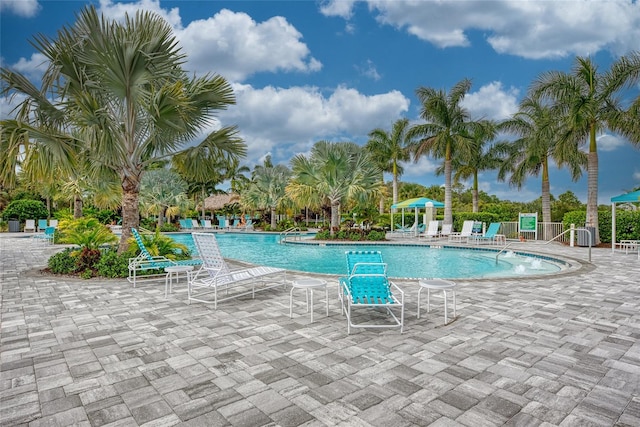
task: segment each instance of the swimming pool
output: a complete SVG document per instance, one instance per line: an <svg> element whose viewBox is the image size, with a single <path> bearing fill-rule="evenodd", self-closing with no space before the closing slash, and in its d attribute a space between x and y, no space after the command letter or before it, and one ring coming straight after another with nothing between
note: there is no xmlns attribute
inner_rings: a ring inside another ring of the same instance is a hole
<svg viewBox="0 0 640 427"><path fill-rule="evenodd" d="M304 272L341 275L346 274L346 265L345 250L376 250L381 252L384 260L388 265L388 276L395 278L476 278L513 277L556 273L562 269L559 263L538 257L508 252L501 255L496 266L496 251L484 248L470 249L408 245L340 245L278 244L279 236L275 234L259 233L215 233L223 257L261 265L266 265ZM188 246L195 256L197 253L191 235L187 233L170 233L173 239Z"/></svg>

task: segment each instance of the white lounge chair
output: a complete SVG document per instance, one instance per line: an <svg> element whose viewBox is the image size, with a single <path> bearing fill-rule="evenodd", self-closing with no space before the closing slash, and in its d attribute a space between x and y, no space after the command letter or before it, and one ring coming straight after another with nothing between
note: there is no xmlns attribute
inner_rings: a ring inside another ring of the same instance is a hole
<svg viewBox="0 0 640 427"><path fill-rule="evenodd" d="M443 223L442 228L439 234L439 237L444 237L448 238L452 233L452 224L444 224Z"/></svg>
<svg viewBox="0 0 640 427"><path fill-rule="evenodd" d="M255 298L255 292L286 285L286 270L274 267L260 266L231 270L222 256L214 233L191 233L202 262L200 269L190 275L188 283L188 302L194 301L206 303L213 303L215 310L218 302L250 294ZM250 290L243 290L229 294L229 290L241 285L249 286ZM222 288L225 292L224 298L218 298L218 288ZM281 280L275 281L274 278L267 280L268 276L281 275ZM213 294L213 300L201 298L209 294ZM256 287L259 282L263 286Z"/></svg>
<svg viewBox="0 0 640 427"><path fill-rule="evenodd" d="M36 232L36 224L34 219L29 219L25 220L24 232L30 231L31 232Z"/></svg>
<svg viewBox="0 0 640 427"><path fill-rule="evenodd" d="M214 228L212 224L211 220L201 220L202 222L201 224L203 229L206 230L213 230Z"/></svg>
<svg viewBox="0 0 640 427"><path fill-rule="evenodd" d="M58 220L56 219L52 219L50 220L49 221L49 226L56 228L58 227Z"/></svg>
<svg viewBox="0 0 640 427"><path fill-rule="evenodd" d="M439 237L439 223L437 220L433 220L429 222L427 229L424 234L420 235L423 236L428 239L434 239L438 237Z"/></svg>
<svg viewBox="0 0 640 427"><path fill-rule="evenodd" d="M196 219L191 219L191 225L193 230L197 230L203 228L200 225L199 221Z"/></svg>
<svg viewBox="0 0 640 427"><path fill-rule="evenodd" d="M451 233L449 236L449 242L457 242L461 243L464 242L468 242L469 238L472 234L475 221L471 220L466 220L463 224L462 230L457 233Z"/></svg>

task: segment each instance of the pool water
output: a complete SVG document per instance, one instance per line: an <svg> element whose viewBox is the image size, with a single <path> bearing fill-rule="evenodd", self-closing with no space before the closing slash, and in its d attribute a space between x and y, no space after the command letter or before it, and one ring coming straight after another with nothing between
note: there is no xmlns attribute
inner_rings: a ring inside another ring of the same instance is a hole
<svg viewBox="0 0 640 427"><path fill-rule="evenodd" d="M472 278L513 277L554 273L561 270L560 264L536 257L519 255L512 252L502 253L496 266L496 251L455 248L432 248L425 246L395 245L331 245L279 244L279 235L260 233L216 233L216 238L223 257L261 265L266 265L305 272L342 275L347 273L345 250L373 250L380 251L384 260L388 265L388 273L391 278ZM197 254L191 235L186 233L173 233L168 236L190 248L193 254Z"/></svg>

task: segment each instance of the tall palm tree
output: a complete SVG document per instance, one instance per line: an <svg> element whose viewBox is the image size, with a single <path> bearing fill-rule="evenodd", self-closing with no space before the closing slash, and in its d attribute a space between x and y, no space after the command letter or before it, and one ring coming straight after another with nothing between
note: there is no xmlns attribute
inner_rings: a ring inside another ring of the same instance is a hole
<svg viewBox="0 0 640 427"><path fill-rule="evenodd" d="M549 171L549 159L552 158L558 166L566 165L569 169L574 182L582 175L582 168L586 163L586 156L573 145L558 144L558 136L561 132L560 125L551 108L533 97L525 97L520 104L519 110L513 117L502 122L499 126L500 130L516 135L517 139L509 144L496 145L496 151L500 151L505 157L498 174L498 180L505 180L507 175L510 175L509 184L521 189L528 175L541 175L541 197L543 222L551 222L551 209Z"/></svg>
<svg viewBox="0 0 640 427"><path fill-rule="evenodd" d="M272 165L269 157L264 165L257 165L254 169L251 181L246 190L241 196L242 204L248 206L252 206L258 209L269 209L271 218L270 225L272 229L276 229L277 225L276 218L276 211L278 207L282 206L286 198L286 187L289 181L291 174L289 168L284 165Z"/></svg>
<svg viewBox="0 0 640 427"><path fill-rule="evenodd" d="M332 143L324 141L320 141L313 145L309 158L302 155L296 155L291 161L293 177L287 188L288 195L294 200L309 200L315 197L319 197L328 201L331 207L331 232L332 236L340 225L340 206L350 201L372 196L378 196L381 190L379 179L380 171L366 150L354 143Z"/></svg>
<svg viewBox="0 0 640 427"><path fill-rule="evenodd" d="M382 174L387 172L392 174L392 204L398 203L398 178L405 172L400 162L410 161L410 152L409 150L410 140L407 136L409 125L409 119L400 119L394 123L390 132L380 128L375 129L369 133L369 140L365 146L380 169ZM381 202L381 208L380 213L384 212L384 206ZM384 176L381 181L384 183Z"/></svg>
<svg viewBox="0 0 640 427"><path fill-rule="evenodd" d="M502 160L499 154L492 150L486 148L490 142L494 139L497 133L496 126L494 122L487 120L479 121L477 126L473 127L472 134L468 136L472 142L464 147L469 151L463 151L456 157L452 161L452 168L455 172L453 176L454 182L473 178L472 189L472 212L478 212L479 208L479 199L478 195L479 179L479 172L498 168ZM436 170L437 175L444 173L444 164Z"/></svg>
<svg viewBox="0 0 640 427"><path fill-rule="evenodd" d="M561 144L583 145L588 142L587 225L596 228L595 244L599 243L598 216L598 163L597 136L606 130L618 132L631 138L634 144L640 144L639 136L633 127L637 127L637 120L625 120L622 113L624 109L618 96L622 90L637 82L640 77L640 52L636 51L615 61L608 71L599 73L597 65L590 58L577 57L570 73L557 71L545 72L537 78L532 87L534 95L552 101L555 116L561 120L563 131L560 140Z"/></svg>
<svg viewBox="0 0 640 427"><path fill-rule="evenodd" d="M159 159L170 157L195 137L214 117L215 112L235 102L231 86L223 77L216 75L189 77L182 67L185 59L168 23L156 14L139 10L133 18L127 15L123 23L100 17L93 6L88 6L79 14L75 25L63 28L53 40L43 35L37 36L33 46L49 60L49 66L43 77L41 90L33 89L24 76L3 68L0 75L5 84L5 94L11 91L22 93L25 97L9 135L19 136L13 129L24 129L30 139L49 149L62 159L70 158L75 146L88 147L94 161L118 174L122 189L123 231L118 251L126 250L131 227L137 227L139 219L139 190L142 176L149 165ZM54 101L49 101L45 95L52 93Z"/></svg>
<svg viewBox="0 0 640 427"><path fill-rule="evenodd" d="M205 214L204 201L208 194L216 192L215 186L227 180L232 165L239 163L239 159L246 156L246 145L237 135L237 127L225 127L213 132L198 145L190 147L172 157L172 167L189 183L192 190L189 194L200 197L202 214L203 219Z"/></svg>
<svg viewBox="0 0 640 427"><path fill-rule="evenodd" d="M414 125L408 132L408 137L412 139L421 138L418 142L411 143L415 162L423 155L429 154L435 158L444 159L445 193L444 224L452 224L452 160L459 153L470 152L473 141L471 137L474 127L479 126L476 122L471 121L469 112L461 106L461 102L471 87L471 80L463 79L452 87L448 95L446 91L425 87L419 87L416 92L422 106L420 116L427 123Z"/></svg>

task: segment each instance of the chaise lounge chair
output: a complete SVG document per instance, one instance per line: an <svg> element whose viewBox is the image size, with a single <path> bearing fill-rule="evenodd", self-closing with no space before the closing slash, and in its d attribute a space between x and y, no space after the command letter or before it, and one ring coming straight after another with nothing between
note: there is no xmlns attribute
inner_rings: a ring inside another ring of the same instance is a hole
<svg viewBox="0 0 640 427"><path fill-rule="evenodd" d="M54 243L55 235L55 227L48 226L44 229L43 233L34 234L31 238L39 240L45 243L52 244Z"/></svg>
<svg viewBox="0 0 640 427"><path fill-rule="evenodd" d="M280 286L285 287L286 283L286 270L274 267L260 266L231 270L223 258L219 249L216 238L214 233L192 233L194 242L202 260L202 265L199 270L189 276L188 293L189 304L193 301L214 304L214 309L218 308L216 303L230 299L250 294L255 298L255 292L269 289ZM250 290L235 292L229 295L229 290L243 284L250 286ZM282 279L276 282L272 279L267 281L268 276L281 275ZM218 288L222 288L225 292L225 296L218 299ZM201 298L209 294L213 294L213 300ZM263 286L256 288L256 282L261 282Z"/></svg>
<svg viewBox="0 0 640 427"><path fill-rule="evenodd" d="M382 260L380 251L346 251L348 275L339 279L339 297L341 301L343 314L347 316L347 331L349 335L351 328L400 328L400 332L403 333L404 315L404 292L387 278L387 266ZM354 309L362 309L360 308L373 309L382 308L391 318L391 322L383 323L371 323L372 311L364 314L360 311L354 314ZM363 317L369 317L362 322L357 323L353 321Z"/></svg>
<svg viewBox="0 0 640 427"><path fill-rule="evenodd" d="M136 287L137 273L142 271L157 270L163 270L167 267L183 265L197 266L203 262L199 259L182 260L176 261L163 256L152 256L147 249L140 235L137 230L132 228L131 231L140 250L140 254L134 258L130 258L128 267L129 273L128 281ZM145 275L145 280L157 280L165 277L165 273Z"/></svg>
<svg viewBox="0 0 640 427"><path fill-rule="evenodd" d="M475 242L477 244L483 242L496 243L505 241L505 235L498 234L501 224L499 223L491 223L487 229L484 235L480 235L472 234L470 237L471 241Z"/></svg>
<svg viewBox="0 0 640 427"><path fill-rule="evenodd" d="M461 243L464 242L468 244L469 238L472 234L475 221L471 220L467 220L463 222L462 230L459 232L454 232L449 235L449 242L457 242Z"/></svg>
<svg viewBox="0 0 640 427"><path fill-rule="evenodd" d="M48 220L46 219L38 219L38 232L43 232L48 226Z"/></svg>
<svg viewBox="0 0 640 427"><path fill-rule="evenodd" d="M425 233L420 236L422 236L428 239L434 239L439 237L439 223L437 220L433 220L429 222L428 227Z"/></svg>
<svg viewBox="0 0 640 427"><path fill-rule="evenodd" d="M29 231L32 232L36 232L36 227L35 220L33 219L28 219L26 220L25 221L25 225L23 231L25 232Z"/></svg>

